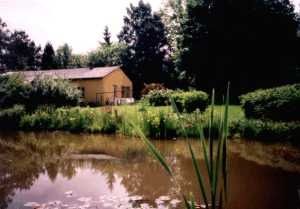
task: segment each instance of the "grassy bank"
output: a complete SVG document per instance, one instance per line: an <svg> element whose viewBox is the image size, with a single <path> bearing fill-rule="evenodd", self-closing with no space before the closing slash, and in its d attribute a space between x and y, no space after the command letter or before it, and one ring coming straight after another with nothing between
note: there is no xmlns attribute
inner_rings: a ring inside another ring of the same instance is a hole
<svg viewBox="0 0 300 209"><path fill-rule="evenodd" d="M26 113L18 106L12 109L0 111L0 119L2 128L11 128L19 130L32 131L51 131L58 130L74 132L119 134L127 136L137 136L136 130L132 129L132 124L138 125L147 137L156 138L173 138L182 137L184 134L179 124L182 123L188 136L193 138L199 136L199 125L203 127L205 134L208 134L210 111L210 107L203 113L199 112L187 113L182 114L179 119L170 106L156 107L139 104L133 105L117 106L109 108L102 107L100 108L78 107L70 108L40 108L33 113ZM237 137L255 139L266 141L278 140L299 141L300 131L300 123L294 122L280 122L253 120L250 121L246 119L240 106L229 106L229 125L231 137ZM223 110L223 106L214 106L214 114L216 119L212 125L212 135L218 131L218 120Z"/></svg>

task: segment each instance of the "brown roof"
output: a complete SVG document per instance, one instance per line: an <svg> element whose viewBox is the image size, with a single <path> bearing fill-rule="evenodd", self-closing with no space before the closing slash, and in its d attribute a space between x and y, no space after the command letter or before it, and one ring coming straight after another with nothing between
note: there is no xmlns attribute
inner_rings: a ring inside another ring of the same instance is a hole
<svg viewBox="0 0 300 209"><path fill-rule="evenodd" d="M111 66L113 67L108 67L88 68L67 69L46 70L34 71L28 71L8 72L5 74L9 75L15 73L19 73L24 76L25 80L29 82L31 82L35 77L40 76L50 76L56 78L68 79L72 80L81 79L85 79L102 78L106 76L115 70L120 69L120 67L118 66Z"/></svg>

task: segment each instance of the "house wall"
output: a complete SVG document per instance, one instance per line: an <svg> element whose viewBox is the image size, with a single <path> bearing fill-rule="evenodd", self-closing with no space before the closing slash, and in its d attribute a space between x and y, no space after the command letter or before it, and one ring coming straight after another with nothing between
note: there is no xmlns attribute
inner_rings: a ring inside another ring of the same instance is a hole
<svg viewBox="0 0 300 209"><path fill-rule="evenodd" d="M76 80L72 80L71 82L80 88L84 88L84 101L90 103L97 103L97 92L102 92L103 90L102 79L98 78L100 79L90 79Z"/></svg>
<svg viewBox="0 0 300 209"><path fill-rule="evenodd" d="M130 93L129 97L132 97L132 83L121 69L120 70L116 70L111 73L103 78L99 79L94 79L72 80L71 82L80 88L84 88L84 98L83 98L85 102L93 103L106 104L107 102L111 102L115 98L122 98L122 86L126 87L130 87ZM114 94L114 86L116 86L116 91Z"/></svg>
<svg viewBox="0 0 300 209"><path fill-rule="evenodd" d="M132 97L132 83L122 70L116 70L104 77L102 81L104 95L103 93L103 100L104 104L106 101L111 101L115 98L122 98L122 86L125 87L130 87L130 93L129 98ZM116 88L115 96L114 94L114 85Z"/></svg>

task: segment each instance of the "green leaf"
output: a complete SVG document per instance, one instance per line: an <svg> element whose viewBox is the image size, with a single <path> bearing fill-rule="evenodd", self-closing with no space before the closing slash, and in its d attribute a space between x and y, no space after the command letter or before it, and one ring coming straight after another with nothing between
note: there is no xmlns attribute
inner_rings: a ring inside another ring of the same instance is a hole
<svg viewBox="0 0 300 209"><path fill-rule="evenodd" d="M147 138L138 126L137 126L133 123L131 123L132 125L135 129L140 137L147 146L149 150L153 155L159 162L170 176L173 176L172 170L171 169L166 162L165 158L163 156L156 148Z"/></svg>
<svg viewBox="0 0 300 209"><path fill-rule="evenodd" d="M200 169L198 165L198 163L194 154L194 152L189 141L188 140L188 145L191 155L194 168L198 182L199 186L200 186L200 190L206 206L208 207L208 203L205 187L203 179L203 176L201 174Z"/></svg>

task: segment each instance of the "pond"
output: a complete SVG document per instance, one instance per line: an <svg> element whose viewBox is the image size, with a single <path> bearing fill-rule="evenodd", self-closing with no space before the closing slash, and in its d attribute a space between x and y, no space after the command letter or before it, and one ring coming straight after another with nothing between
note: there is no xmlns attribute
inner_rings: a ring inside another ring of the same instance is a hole
<svg viewBox="0 0 300 209"><path fill-rule="evenodd" d="M102 209L125 208L183 208L180 190L186 194L193 193L198 197L200 196L189 154L184 140L155 140L155 144L164 154L174 170L179 185L175 186L162 168L149 154L142 142L138 139L111 136L80 134L73 134L60 132L48 133L18 133L1 133L0 138L0 208L20 209L25 208L60 208L73 209L80 208L84 209L95 208ZM235 209L292 209L299 208L300 178L300 149L289 145L280 143L266 144L244 140L230 140L230 184L229 191L230 199L228 208ZM199 151L197 142L193 140L193 146Z"/></svg>

